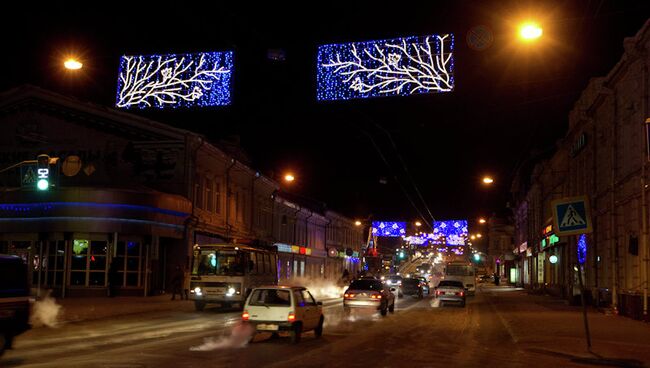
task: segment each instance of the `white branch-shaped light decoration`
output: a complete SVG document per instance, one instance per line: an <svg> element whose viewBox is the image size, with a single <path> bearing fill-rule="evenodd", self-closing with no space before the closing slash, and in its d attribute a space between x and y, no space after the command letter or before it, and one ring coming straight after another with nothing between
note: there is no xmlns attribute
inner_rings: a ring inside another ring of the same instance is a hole
<svg viewBox="0 0 650 368"><path fill-rule="evenodd" d="M447 35L426 36L423 40L414 37L381 41L373 41L359 44L331 45L322 46L319 52L319 85L318 98L324 100L359 98L386 95L410 95L416 93L448 92L454 89L452 48L453 44L453 36Z"/></svg>
<svg viewBox="0 0 650 368"><path fill-rule="evenodd" d="M138 107L142 108L151 107L163 108L168 106L173 107L183 106L188 107L197 105L202 106L225 105L230 103L230 83L232 67L232 52L223 53L208 53L177 55L139 56L122 56L118 86L118 92L116 106L121 108Z"/></svg>

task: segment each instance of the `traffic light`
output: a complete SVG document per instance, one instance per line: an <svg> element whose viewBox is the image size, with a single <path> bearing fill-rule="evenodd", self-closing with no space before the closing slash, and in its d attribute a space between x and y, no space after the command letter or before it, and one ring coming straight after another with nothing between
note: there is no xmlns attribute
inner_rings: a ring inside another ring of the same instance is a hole
<svg viewBox="0 0 650 368"><path fill-rule="evenodd" d="M37 189L40 191L47 191L50 186L50 166L49 168L50 157L46 154L42 154L37 156Z"/></svg>
<svg viewBox="0 0 650 368"><path fill-rule="evenodd" d="M477 253L476 252L473 256L475 261L478 261L476 262L480 261L480 255Z"/></svg>

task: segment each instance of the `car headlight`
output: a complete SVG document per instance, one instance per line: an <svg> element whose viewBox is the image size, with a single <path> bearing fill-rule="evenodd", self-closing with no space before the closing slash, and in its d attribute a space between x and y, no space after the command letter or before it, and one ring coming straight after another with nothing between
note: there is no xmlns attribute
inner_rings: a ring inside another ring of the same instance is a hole
<svg viewBox="0 0 650 368"><path fill-rule="evenodd" d="M202 294L202 289L200 287L195 287L193 290L193 294L194 292L197 296L201 296Z"/></svg>
<svg viewBox="0 0 650 368"><path fill-rule="evenodd" d="M229 287L227 291L226 296L232 296L236 293L236 289L232 287Z"/></svg>

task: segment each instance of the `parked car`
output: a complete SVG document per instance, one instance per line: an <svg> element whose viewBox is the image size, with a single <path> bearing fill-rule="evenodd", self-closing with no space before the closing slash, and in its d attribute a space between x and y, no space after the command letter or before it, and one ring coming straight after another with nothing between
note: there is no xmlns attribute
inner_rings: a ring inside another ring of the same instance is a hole
<svg viewBox="0 0 650 368"><path fill-rule="evenodd" d="M254 288L246 300L242 317L243 321L255 326L255 332L269 332L273 333L286 332L290 333L292 343L298 343L301 339L302 332L314 331L316 338L322 336L323 330L324 316L322 312L322 302L317 302L310 292L304 287L276 286Z"/></svg>
<svg viewBox="0 0 650 368"><path fill-rule="evenodd" d="M428 296L430 293L430 287L429 282L426 277L419 277L418 279L420 280L422 284L423 292L427 294Z"/></svg>
<svg viewBox="0 0 650 368"><path fill-rule="evenodd" d="M395 304L395 296L393 292L396 288L390 288L385 284L378 280L355 280L350 285L344 294L343 307L346 314L351 312L351 309L372 309L379 310L384 317L388 311L394 312Z"/></svg>
<svg viewBox="0 0 650 368"><path fill-rule="evenodd" d="M11 349L14 337L24 332L30 328L29 322L30 304L27 267L19 256L0 255L0 357L6 349Z"/></svg>
<svg viewBox="0 0 650 368"><path fill-rule="evenodd" d="M436 298L440 301L440 306L445 305L443 304L449 302L460 303L460 307L464 307L466 303L466 291L462 282L455 280L442 280L435 289L435 294Z"/></svg>
<svg viewBox="0 0 650 368"><path fill-rule="evenodd" d="M421 280L417 278L407 278L403 279L401 287L403 295L414 296L418 298L422 299L424 294Z"/></svg>

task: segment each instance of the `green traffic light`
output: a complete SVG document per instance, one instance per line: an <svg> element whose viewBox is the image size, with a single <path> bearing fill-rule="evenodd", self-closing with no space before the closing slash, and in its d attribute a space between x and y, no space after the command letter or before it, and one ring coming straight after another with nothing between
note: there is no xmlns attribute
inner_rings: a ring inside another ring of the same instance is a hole
<svg viewBox="0 0 650 368"><path fill-rule="evenodd" d="M37 188L42 191L44 191L49 189L49 183L47 179L39 179L37 183Z"/></svg>
<svg viewBox="0 0 650 368"><path fill-rule="evenodd" d="M474 253L474 257L475 261L479 261L480 260L480 256L477 252L475 255Z"/></svg>

